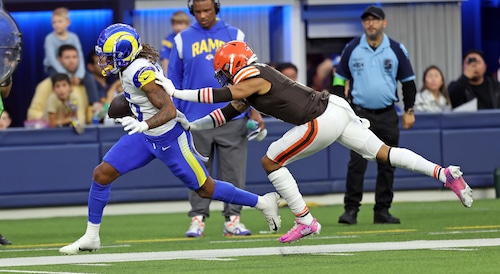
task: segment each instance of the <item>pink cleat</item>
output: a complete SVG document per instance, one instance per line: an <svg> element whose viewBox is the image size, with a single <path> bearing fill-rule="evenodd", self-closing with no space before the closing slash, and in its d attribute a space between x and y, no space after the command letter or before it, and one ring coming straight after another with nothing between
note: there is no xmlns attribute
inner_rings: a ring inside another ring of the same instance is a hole
<svg viewBox="0 0 500 274"><path fill-rule="evenodd" d="M295 220L295 224L287 233L280 237L280 242L285 243L291 243L309 235L318 234L320 234L321 227L321 223L320 225L314 217L312 224L308 225L307 225L300 223L298 219Z"/></svg>
<svg viewBox="0 0 500 274"><path fill-rule="evenodd" d="M444 173L446 177L446 182L443 186L450 188L458 197L462 203L466 207L471 207L473 201L472 194L472 190L469 186L464 180L462 176L463 173L460 171L460 167L456 166L450 166L444 169Z"/></svg>

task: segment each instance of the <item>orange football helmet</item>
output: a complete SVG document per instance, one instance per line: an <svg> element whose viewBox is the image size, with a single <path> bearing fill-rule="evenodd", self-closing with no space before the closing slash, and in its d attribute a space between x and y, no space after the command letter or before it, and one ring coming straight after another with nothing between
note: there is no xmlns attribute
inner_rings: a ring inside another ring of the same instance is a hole
<svg viewBox="0 0 500 274"><path fill-rule="evenodd" d="M256 55L246 42L242 41L238 41L234 40L226 43L219 48L215 54L214 59L215 78L218 80L222 87L228 84L233 84L233 78L241 69L254 62L258 59Z"/></svg>

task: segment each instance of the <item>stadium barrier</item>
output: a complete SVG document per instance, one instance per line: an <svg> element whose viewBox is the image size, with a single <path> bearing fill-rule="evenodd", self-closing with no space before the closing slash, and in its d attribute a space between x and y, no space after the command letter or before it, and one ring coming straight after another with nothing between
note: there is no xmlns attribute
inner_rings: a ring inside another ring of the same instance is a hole
<svg viewBox="0 0 500 274"><path fill-rule="evenodd" d="M116 126L88 126L82 135L75 134L71 128L35 129L11 128L0 132L0 208L35 207L43 206L86 205L88 192L91 183L93 168L100 162L102 157L119 137L125 134L121 126ZM473 113L417 114L415 126L409 130L401 130L400 146L410 148L428 159L446 166L451 164L460 165L465 174L465 178L472 188L494 187L494 169L500 166L500 109ZM188 196L187 188L158 160L154 160L147 166L124 175L113 183L111 202L133 202L179 200L186 200ZM344 192L349 151L335 142L332 146L309 157L293 163L288 166L298 183L301 191L304 195L314 195ZM266 118L267 137L260 142L250 141L247 162L247 189L260 194L275 190L261 167L261 159L269 145L293 125ZM394 190L439 189L443 188L442 184L431 178L401 169L396 169ZM376 163L370 161L365 178L365 191L375 191Z"/></svg>

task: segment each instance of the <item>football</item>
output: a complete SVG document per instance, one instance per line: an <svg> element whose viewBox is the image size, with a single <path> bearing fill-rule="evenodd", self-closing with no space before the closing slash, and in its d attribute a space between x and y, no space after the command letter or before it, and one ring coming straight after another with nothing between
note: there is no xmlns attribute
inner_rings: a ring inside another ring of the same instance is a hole
<svg viewBox="0 0 500 274"><path fill-rule="evenodd" d="M108 116L113 119L120 118L127 116L132 116L134 115L131 110L129 104L129 103L126 99L123 92L115 96L112 101L109 107L108 112Z"/></svg>

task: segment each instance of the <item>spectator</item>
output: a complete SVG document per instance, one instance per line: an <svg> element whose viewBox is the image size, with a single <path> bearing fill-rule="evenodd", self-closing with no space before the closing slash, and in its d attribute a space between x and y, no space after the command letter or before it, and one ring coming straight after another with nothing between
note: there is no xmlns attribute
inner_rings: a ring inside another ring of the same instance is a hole
<svg viewBox="0 0 500 274"><path fill-rule="evenodd" d="M493 109L500 108L500 83L491 76L486 74L486 64L484 60L484 54L478 50L470 50L465 55L463 63L463 73L461 77L449 84L448 89L452 107L454 109L477 98L477 105L471 106L474 109Z"/></svg>
<svg viewBox="0 0 500 274"><path fill-rule="evenodd" d="M171 33L162 40L162 45L160 49L160 59L162 63L162 67L166 77L167 76L169 57L171 51L174 44L174 38L178 33L187 28L188 28L191 23L191 19L190 19L189 15L182 11L176 11L171 18L171 25L173 32Z"/></svg>
<svg viewBox="0 0 500 274"><path fill-rule="evenodd" d="M209 0L194 0L188 2L190 13L195 16L196 22L173 38L175 43L169 58L168 75L176 87L184 89L195 89L208 86L213 88L220 85L214 77L213 57L218 47L231 40L244 40L245 36L241 30L229 25L217 16L220 6L219 1ZM247 149L247 114L243 113L222 127L208 130L203 132L192 132L193 138L197 151L210 158L205 164L209 172L213 173L214 158L216 158L218 170L217 177L223 180L232 182L237 188L245 189ZM190 226L186 233L186 237L198 237L203 236L205 224L204 220L210 216L210 200L199 197L194 191L190 191L189 198L191 209L187 214L192 218ZM225 203L222 214L225 218L223 233L237 236L250 235L251 231L240 222L241 206ZM208 105L178 100L173 100L177 108L186 115L188 120L193 121L226 104ZM258 122L260 129L264 128L263 118L256 111L252 111L250 118ZM205 49L202 44L207 46Z"/></svg>
<svg viewBox="0 0 500 274"><path fill-rule="evenodd" d="M107 99L107 95L108 91L114 83L119 83L119 79L113 75L107 77L101 74L101 70L98 64L99 58L93 50L87 55L86 64L86 68L88 72L94 79L96 84L98 97L101 103L105 103Z"/></svg>
<svg viewBox="0 0 500 274"><path fill-rule="evenodd" d="M53 84L49 76L36 86L35 92L28 110L27 117L28 122L32 123L42 119L47 101L53 90ZM87 115L87 111L89 106L89 98L87 92L86 87L82 85L76 85L72 84L73 90L72 94L76 97L79 104L77 108L79 113L76 117L83 118L82 123L90 123L91 119L91 115ZM68 71L75 71L79 61L76 49L70 45L62 45L59 54L61 57L59 59L63 67ZM89 81L93 81L91 77Z"/></svg>
<svg viewBox="0 0 500 274"><path fill-rule="evenodd" d="M12 121L9 113L5 108L2 113L0 115L0 130L3 130L9 127L10 126Z"/></svg>
<svg viewBox="0 0 500 274"><path fill-rule="evenodd" d="M414 107L416 112L420 112L437 113L446 112L451 110L451 104L450 100L445 83L445 80L441 70L436 66L432 65L427 68L424 72L423 77L423 86L419 93L416 94L415 103Z"/></svg>
<svg viewBox="0 0 500 274"><path fill-rule="evenodd" d="M296 66L292 63L286 62L282 63L278 63L276 66L276 69L289 78L294 81L297 81L298 77L298 70Z"/></svg>
<svg viewBox="0 0 500 274"><path fill-rule="evenodd" d="M397 90L397 80L402 83L404 107L405 111L402 118L403 128L407 129L412 127L415 121L413 110L416 91L415 78L408 54L403 45L389 38L384 32L387 23L384 12L381 8L374 6L369 6L364 11L361 17L364 34L360 37L355 38L348 43L343 51L340 63L336 70L334 81L333 93L344 98L345 90L345 81L350 80L351 89L349 95L354 110L358 116L365 118L370 122L370 129L386 144L394 147L398 146L399 136L398 116L394 104L398 101ZM345 212L340 216L338 222L348 224L356 224L359 208L363 193L364 176L367 166L367 160L351 149L346 180L346 191L344 199ZM400 224L400 220L389 213L393 198L394 167L387 163L378 162L378 170L376 184L374 214L374 223Z"/></svg>
<svg viewBox="0 0 500 274"><path fill-rule="evenodd" d="M50 127L57 127L70 126L74 127L75 131L80 134L83 133L84 128L82 121L83 117L78 117L77 109L79 104L77 103L78 97L73 96L72 91L72 87L70 79L65 73L59 73L52 76L51 78L53 86L53 93L49 96L46 107L44 117Z"/></svg>

